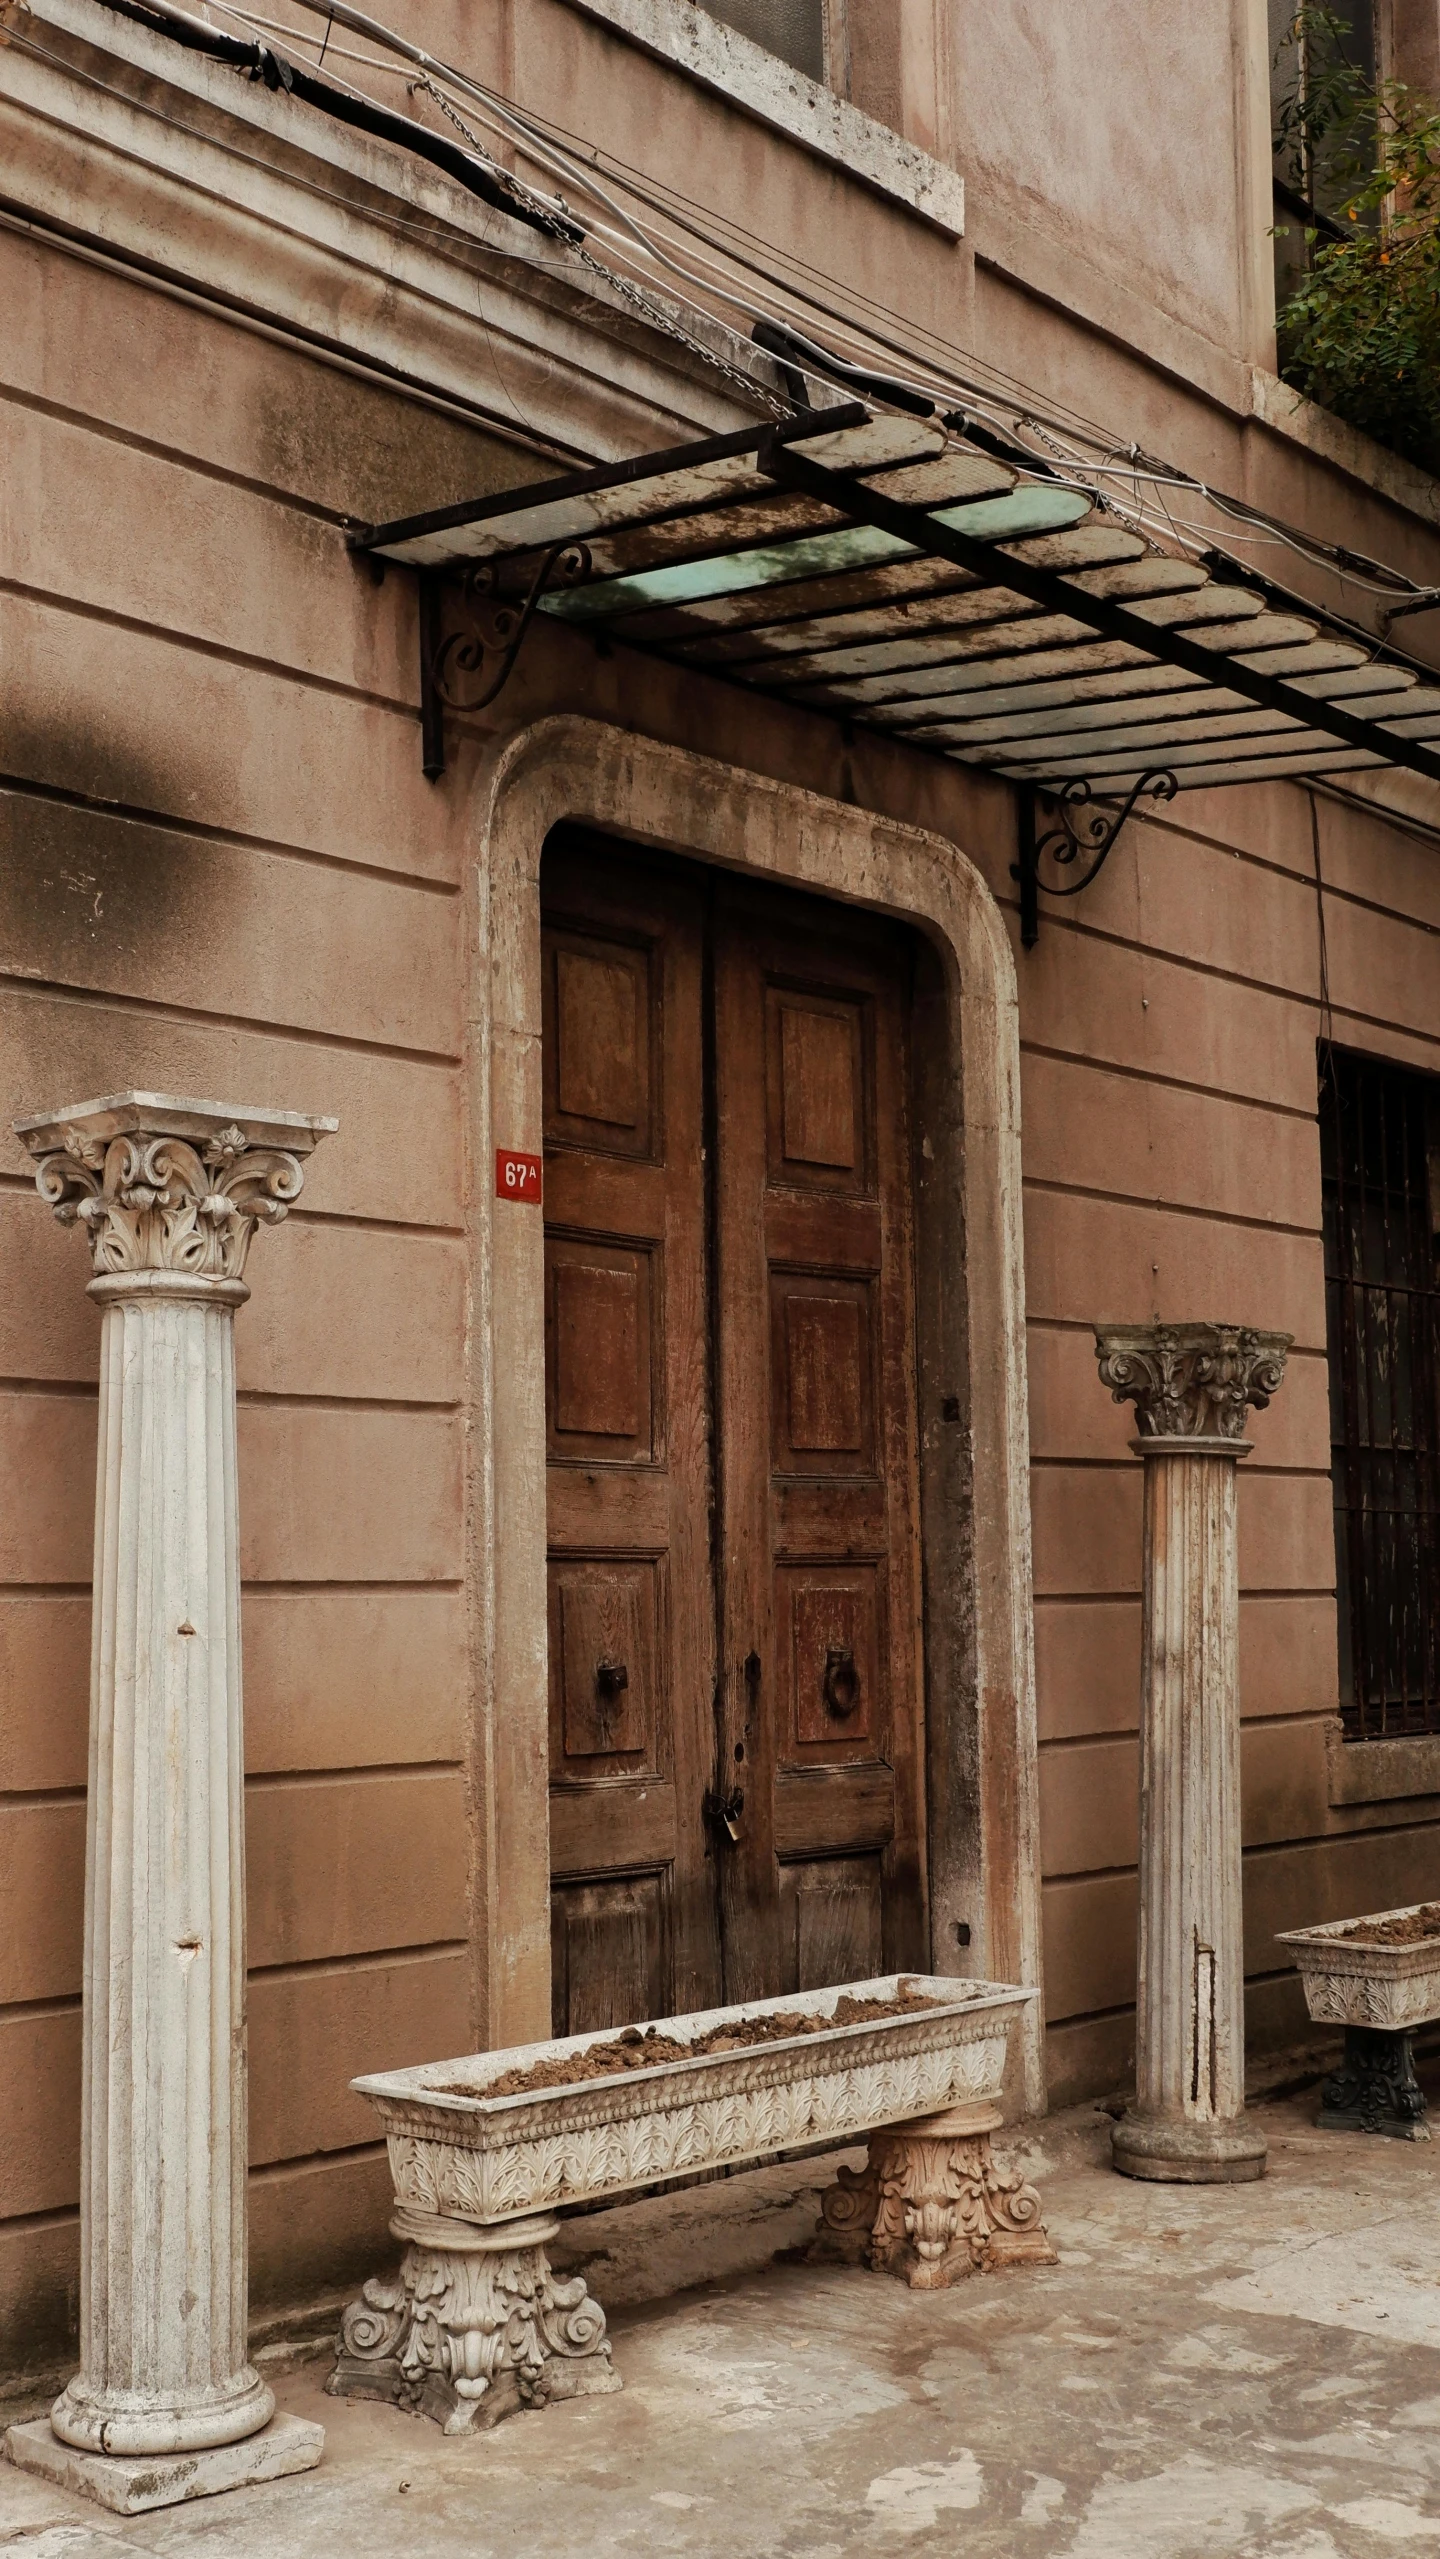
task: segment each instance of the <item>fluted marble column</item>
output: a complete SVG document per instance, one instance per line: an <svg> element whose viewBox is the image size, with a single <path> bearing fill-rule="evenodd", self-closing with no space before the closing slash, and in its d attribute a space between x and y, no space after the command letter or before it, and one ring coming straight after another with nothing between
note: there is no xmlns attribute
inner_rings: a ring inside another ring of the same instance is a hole
<svg viewBox="0 0 1440 2559"><path fill-rule="evenodd" d="M102 1309L85 1914L81 2232L81 2368L42 2425L11 2429L12 2457L126 2512L314 2464L324 2431L274 2416L274 2396L248 2363L243 1779L233 1317L250 1293L242 1275L256 1223L279 1221L302 1189L302 1160L335 1122L127 1092L16 1124L37 1162L37 1187L63 1223L81 1223L95 1264L88 1292Z"/></svg>
<svg viewBox="0 0 1440 2559"><path fill-rule="evenodd" d="M1117 1401L1134 1400L1139 1430L1131 1445L1144 1461L1143 1585L1136 2104L1113 2128L1113 2161L1122 2174L1166 2182L1239 2182L1264 2174L1266 2140L1245 2117L1236 1512L1236 1463L1252 1446L1242 1435L1248 1406L1264 1407L1281 1384L1291 1336L1218 1324L1096 1327L1100 1375Z"/></svg>

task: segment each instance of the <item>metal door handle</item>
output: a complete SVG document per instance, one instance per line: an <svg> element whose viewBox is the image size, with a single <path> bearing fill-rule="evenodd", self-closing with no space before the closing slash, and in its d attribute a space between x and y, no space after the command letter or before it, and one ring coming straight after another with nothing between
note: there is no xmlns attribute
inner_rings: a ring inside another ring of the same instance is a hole
<svg viewBox="0 0 1440 2559"><path fill-rule="evenodd" d="M837 1719L846 1719L854 1712L859 1700L860 1682L852 1650L847 1647L833 1646L828 1649L822 1692L827 1711Z"/></svg>
<svg viewBox="0 0 1440 2559"><path fill-rule="evenodd" d="M628 1687L628 1666L623 1662L606 1659L597 1663L595 1675L596 1687L601 1700L607 1705L613 1703Z"/></svg>

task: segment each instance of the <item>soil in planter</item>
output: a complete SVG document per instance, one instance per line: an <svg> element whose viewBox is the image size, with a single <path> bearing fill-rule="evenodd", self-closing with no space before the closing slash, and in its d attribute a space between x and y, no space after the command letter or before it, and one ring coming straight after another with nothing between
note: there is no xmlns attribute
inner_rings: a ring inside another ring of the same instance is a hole
<svg viewBox="0 0 1440 2559"><path fill-rule="evenodd" d="M625 2072L797 2038L840 2026L863 2024L948 2004L903 1987L895 1999L881 2000L841 1995L830 2014L784 2012L717 2025L692 2041L682 2041L655 2028L632 2026L578 2054L552 2058L504 2073L481 2088L471 2083L447 2083L437 2093L466 2097L495 2098L618 2076Z"/></svg>
<svg viewBox="0 0 1440 2559"><path fill-rule="evenodd" d="M1354 1940L1366 1945L1398 1947L1440 1938L1440 1903L1430 1903L1408 1912L1376 1922L1358 1921L1338 1933L1342 1939Z"/></svg>

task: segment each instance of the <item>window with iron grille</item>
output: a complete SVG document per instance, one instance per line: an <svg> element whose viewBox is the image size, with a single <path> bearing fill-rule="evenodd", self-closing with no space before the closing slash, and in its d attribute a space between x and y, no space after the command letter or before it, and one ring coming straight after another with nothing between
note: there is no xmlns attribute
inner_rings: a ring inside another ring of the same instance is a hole
<svg viewBox="0 0 1440 2559"><path fill-rule="evenodd" d="M1336 1546L1341 1712L1347 1740L1440 1732L1440 1272L1437 1268L1437 1229L1440 1225L1440 1079L1322 1046L1320 1104L1328 1353Z"/></svg>
<svg viewBox="0 0 1440 2559"><path fill-rule="evenodd" d="M835 76L836 24L842 0L700 0L706 11L818 83L842 86Z"/></svg>

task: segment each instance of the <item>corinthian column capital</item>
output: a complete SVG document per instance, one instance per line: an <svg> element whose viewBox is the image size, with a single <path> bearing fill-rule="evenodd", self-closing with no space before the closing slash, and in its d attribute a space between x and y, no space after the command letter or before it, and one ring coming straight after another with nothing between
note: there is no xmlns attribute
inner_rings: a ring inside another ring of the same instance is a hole
<svg viewBox="0 0 1440 2559"><path fill-rule="evenodd" d="M1243 1454L1247 1408L1263 1409L1280 1387L1293 1335L1230 1325L1192 1322L1175 1324L1096 1326L1095 1335L1100 1377L1116 1402L1133 1401L1140 1441L1216 1440L1236 1443L1235 1454Z"/></svg>
<svg viewBox="0 0 1440 2559"><path fill-rule="evenodd" d="M289 1112L239 1110L201 1100L130 1092L75 1105L16 1123L17 1131L37 1160L36 1187L63 1224L82 1223L88 1234L97 1279L108 1282L139 1274L167 1273L182 1281L227 1284L218 1292L240 1300L246 1256L257 1225L282 1220L304 1186L302 1160L338 1122Z"/></svg>

